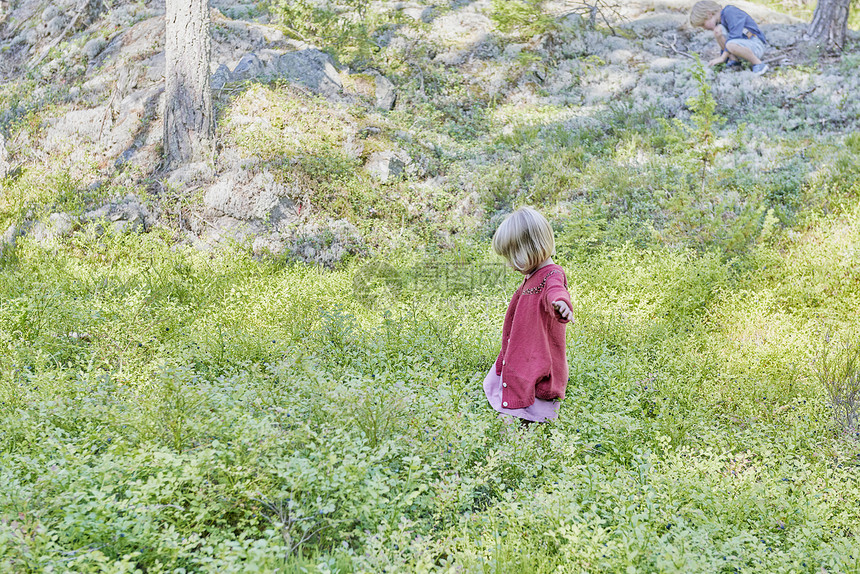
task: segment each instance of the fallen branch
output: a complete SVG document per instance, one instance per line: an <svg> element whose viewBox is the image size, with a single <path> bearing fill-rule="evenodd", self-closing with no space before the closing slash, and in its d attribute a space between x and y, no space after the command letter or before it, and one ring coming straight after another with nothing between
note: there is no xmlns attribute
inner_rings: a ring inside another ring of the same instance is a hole
<svg viewBox="0 0 860 574"><path fill-rule="evenodd" d="M684 56L693 60L696 60L695 56L687 52L683 51L677 49L675 45L677 41L677 36L673 34L671 44L668 45L658 42L657 45L666 49L670 49L675 53Z"/></svg>
<svg viewBox="0 0 860 574"><path fill-rule="evenodd" d="M788 107L788 106L799 102L807 96L812 93L817 89L817 85L812 87L796 95L792 96L788 96L782 106L784 108Z"/></svg>
<svg viewBox="0 0 860 574"><path fill-rule="evenodd" d="M84 12L88 7L88 3L84 3L81 9L76 14L60 35L56 38L43 50L41 55L30 64L31 69L40 63L54 47L56 47L77 24Z"/></svg>
<svg viewBox="0 0 860 574"><path fill-rule="evenodd" d="M588 21L588 26L593 30L596 26L598 14L614 36L617 35L606 13L611 13L619 20L624 20L623 16L619 11L620 4L603 0L580 0L575 4L579 4L578 7L563 15L563 17L572 14L577 14Z"/></svg>
<svg viewBox="0 0 860 574"><path fill-rule="evenodd" d="M100 144L102 138L104 126L107 119L108 115L112 115L112 106L118 90L116 84L115 84L113 88L111 96L106 107L105 113L102 118L98 135L97 140Z"/></svg>
<svg viewBox="0 0 860 574"><path fill-rule="evenodd" d="M781 64L786 63L791 63L791 59L789 58L787 54L790 50L781 50L769 58L762 60L765 63L777 63Z"/></svg>

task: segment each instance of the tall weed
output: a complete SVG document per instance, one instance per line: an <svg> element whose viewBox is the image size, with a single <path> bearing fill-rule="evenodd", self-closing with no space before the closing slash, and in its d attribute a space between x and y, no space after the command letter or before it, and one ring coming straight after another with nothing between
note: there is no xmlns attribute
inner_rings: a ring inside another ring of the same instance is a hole
<svg viewBox="0 0 860 574"><path fill-rule="evenodd" d="M834 420L843 432L856 434L860 420L860 337L852 333L839 342L829 334L826 335L815 358L815 375L826 392L832 411Z"/></svg>

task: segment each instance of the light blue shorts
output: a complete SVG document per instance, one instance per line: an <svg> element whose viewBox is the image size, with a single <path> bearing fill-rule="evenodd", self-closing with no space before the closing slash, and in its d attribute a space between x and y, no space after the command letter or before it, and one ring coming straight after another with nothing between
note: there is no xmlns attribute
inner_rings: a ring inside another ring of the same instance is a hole
<svg viewBox="0 0 860 574"><path fill-rule="evenodd" d="M762 59L765 49L765 44L757 37L755 36L749 39L745 38L728 40L726 43L727 48L731 45L742 46L750 49L758 59Z"/></svg>

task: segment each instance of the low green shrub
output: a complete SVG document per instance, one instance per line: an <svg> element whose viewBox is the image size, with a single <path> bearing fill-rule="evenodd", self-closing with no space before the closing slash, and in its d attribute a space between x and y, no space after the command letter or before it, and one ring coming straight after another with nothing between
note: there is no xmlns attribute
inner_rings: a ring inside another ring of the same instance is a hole
<svg viewBox="0 0 860 574"><path fill-rule="evenodd" d="M507 33L516 32L525 37L530 37L539 34L544 34L557 28L558 24L554 18L544 10L544 0L517 0L506 2L499 0L493 0L491 17L500 31Z"/></svg>

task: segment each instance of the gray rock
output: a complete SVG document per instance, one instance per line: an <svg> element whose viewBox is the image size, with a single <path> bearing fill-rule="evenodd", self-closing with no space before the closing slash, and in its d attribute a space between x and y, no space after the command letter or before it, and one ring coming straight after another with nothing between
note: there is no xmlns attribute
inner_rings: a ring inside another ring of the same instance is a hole
<svg viewBox="0 0 860 574"><path fill-rule="evenodd" d="M212 75L210 79L210 86L213 91L221 90L227 83L231 81L232 75L227 65L221 64Z"/></svg>
<svg viewBox="0 0 860 574"><path fill-rule="evenodd" d="M290 197L291 189L276 181L270 172L265 172L254 175L244 170L238 170L223 177L206 191L203 199L204 207L204 217L211 219L226 216L242 221L255 221L275 228L296 221L298 217L295 212L295 203Z"/></svg>
<svg viewBox="0 0 860 574"><path fill-rule="evenodd" d="M229 216L225 215L206 222L207 224L202 231L200 239L203 243L209 246L213 246L219 243L226 243L233 242L242 243L250 239L263 235L268 231L261 223L257 222L242 220Z"/></svg>
<svg viewBox="0 0 860 574"><path fill-rule="evenodd" d="M342 81L331 57L317 49L305 49L283 54L275 63L276 73L294 82L304 85L319 94L329 97L337 96L342 91Z"/></svg>
<svg viewBox="0 0 860 574"><path fill-rule="evenodd" d="M13 222L6 230L0 238L0 248L7 246L14 246L17 238L24 234L24 230L20 228Z"/></svg>
<svg viewBox="0 0 860 574"><path fill-rule="evenodd" d="M231 73L231 77L236 81L249 80L263 75L264 70L264 66L259 57L253 53L249 53L244 55Z"/></svg>
<svg viewBox="0 0 860 574"><path fill-rule="evenodd" d="M210 181L214 176L214 170L210 165L204 162L197 162L184 165L171 172L167 182L169 186L175 189L184 189L194 184Z"/></svg>
<svg viewBox="0 0 860 574"><path fill-rule="evenodd" d="M35 241L39 243L45 243L53 240L57 238L69 235L74 229L77 223L76 219L66 213L61 212L59 213L53 213L45 220L39 221L35 223L29 233Z"/></svg>
<svg viewBox="0 0 860 574"><path fill-rule="evenodd" d="M376 75L375 83L376 107L387 111L393 109L397 98L397 93L393 83L384 76L382 75Z"/></svg>
<svg viewBox="0 0 860 574"><path fill-rule="evenodd" d="M369 174L376 179L382 182L386 182L391 177L399 177L404 171L407 165L411 163L408 157L403 154L391 151L386 151L382 152L375 152L369 158L365 167Z"/></svg>
<svg viewBox="0 0 860 574"><path fill-rule="evenodd" d="M145 205L141 204L137 196L130 194L121 200L107 204L85 213L84 220L88 222L100 222L96 229L98 233L104 232L102 224L107 224L117 233L146 231L154 222L153 218Z"/></svg>
<svg viewBox="0 0 860 574"><path fill-rule="evenodd" d="M114 164L116 168L121 168L125 165L128 164L134 155L134 149L128 149L119 155L115 161Z"/></svg>

